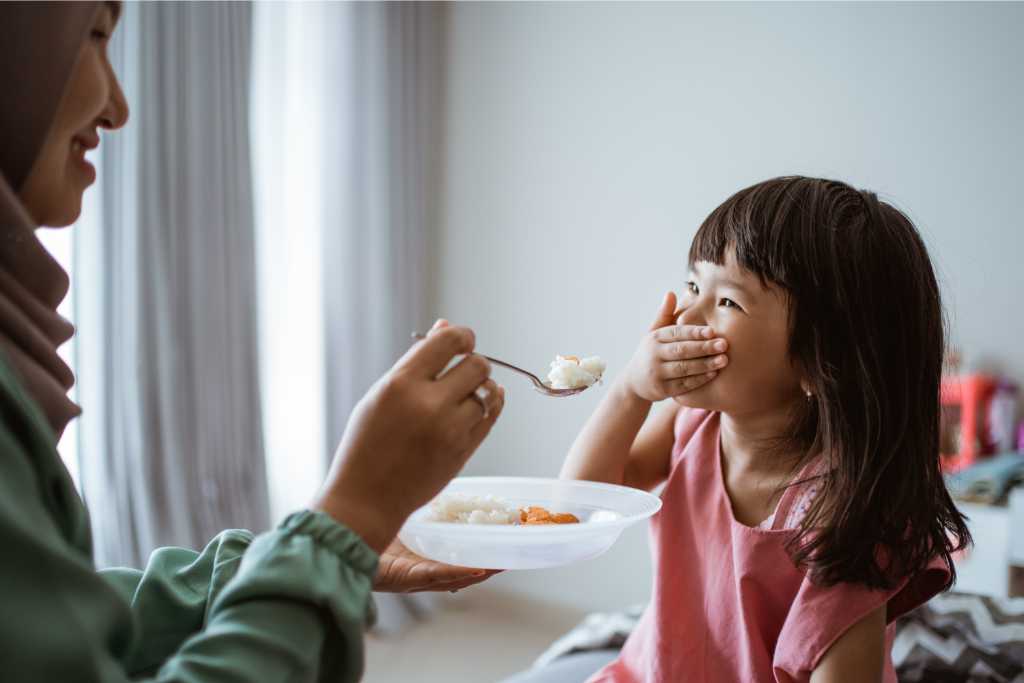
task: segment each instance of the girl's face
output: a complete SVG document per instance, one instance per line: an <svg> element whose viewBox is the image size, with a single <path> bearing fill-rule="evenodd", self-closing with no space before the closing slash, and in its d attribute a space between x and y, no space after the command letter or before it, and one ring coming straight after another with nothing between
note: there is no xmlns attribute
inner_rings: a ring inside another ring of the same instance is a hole
<svg viewBox="0 0 1024 683"><path fill-rule="evenodd" d="M115 129L124 125L128 116L127 104L107 57L107 44L115 25L114 8L108 3L103 3L78 56L47 137L33 166L18 194L36 224L55 227L69 225L76 220L81 210L82 197L87 187L95 181L97 171L85 158L86 151L96 147L100 142L98 128Z"/></svg>
<svg viewBox="0 0 1024 683"><path fill-rule="evenodd" d="M731 249L723 266L703 261L694 264L681 300L677 324L710 326L718 336L728 340L728 363L714 380L691 392L675 398L676 402L684 406L720 411L733 416L752 416L785 409L803 398L800 374L790 360L788 345L790 327L788 299L783 290L774 286L765 287L760 278L739 266Z"/></svg>

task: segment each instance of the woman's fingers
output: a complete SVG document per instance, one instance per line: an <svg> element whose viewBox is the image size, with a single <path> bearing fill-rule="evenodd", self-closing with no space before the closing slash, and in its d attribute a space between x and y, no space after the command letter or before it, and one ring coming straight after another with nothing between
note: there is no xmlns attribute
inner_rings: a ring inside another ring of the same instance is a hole
<svg viewBox="0 0 1024 683"><path fill-rule="evenodd" d="M404 592L408 593L425 592L455 592L487 580L491 577L500 572L500 570L474 570L479 573L475 573L465 578L449 581L439 581L431 580L419 583L411 587L406 588Z"/></svg>
<svg viewBox="0 0 1024 683"><path fill-rule="evenodd" d="M715 371L706 373L682 378L669 381L664 385L669 396L675 396L692 391L706 384L715 378L719 374Z"/></svg>
<svg viewBox="0 0 1024 683"><path fill-rule="evenodd" d="M444 370L455 356L472 353L475 343L475 336L468 327L450 326L446 324L435 325L426 339L415 344L396 365L422 378L433 379Z"/></svg>
<svg viewBox="0 0 1024 683"><path fill-rule="evenodd" d="M424 570L418 581L419 588L434 590L447 590L460 588L477 583L499 572L499 570L490 570L450 565L438 562L428 561L423 566Z"/></svg>
<svg viewBox="0 0 1024 683"><path fill-rule="evenodd" d="M481 356L473 354L464 357L459 363L444 374L438 382L445 394L446 400L452 403L458 403L489 378L491 371L491 363Z"/></svg>
<svg viewBox="0 0 1024 683"><path fill-rule="evenodd" d="M470 577L450 582L437 582L415 589L409 592L439 592L444 591L454 593L487 580L496 574L500 573L500 570L482 570L484 574L470 576Z"/></svg>
<svg viewBox="0 0 1024 683"><path fill-rule="evenodd" d="M499 385L494 385L490 403L488 407L488 415L471 427L469 436L471 452L475 450L491 430L503 410L505 403L505 388Z"/></svg>
<svg viewBox="0 0 1024 683"><path fill-rule="evenodd" d="M455 418L457 425L469 431L478 423L484 420L490 420L498 414L503 406L504 398L503 390L491 379L487 379L472 390L468 392L456 409Z"/></svg>

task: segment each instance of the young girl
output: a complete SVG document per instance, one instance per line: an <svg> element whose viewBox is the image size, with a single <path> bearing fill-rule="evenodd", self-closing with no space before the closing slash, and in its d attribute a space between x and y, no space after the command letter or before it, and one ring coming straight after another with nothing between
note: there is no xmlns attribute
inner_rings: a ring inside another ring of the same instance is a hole
<svg viewBox="0 0 1024 683"><path fill-rule="evenodd" d="M656 574L651 604L617 660L590 678L590 682L896 682L890 656L894 619L953 584L952 553L970 543L969 531L945 489L939 463L939 386L943 352L943 321L938 287L924 244L907 217L872 194L835 181L786 176L740 191L715 210L699 229L689 252L689 278L680 302L669 292L652 328L571 449L561 476L651 489L665 482L663 508L651 525ZM651 404L668 398L674 401L648 420Z"/></svg>

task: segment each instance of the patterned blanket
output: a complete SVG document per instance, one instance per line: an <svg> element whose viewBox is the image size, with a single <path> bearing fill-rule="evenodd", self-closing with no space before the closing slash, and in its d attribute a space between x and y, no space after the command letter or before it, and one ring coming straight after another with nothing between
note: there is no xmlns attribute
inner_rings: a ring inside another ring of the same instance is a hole
<svg viewBox="0 0 1024 683"><path fill-rule="evenodd" d="M899 619L892 654L894 665L902 683L1024 683L1024 598L1000 599L960 593L947 593L937 596L925 605ZM635 626L643 610L643 606L635 606L623 611L590 614L577 626L550 646L535 662L534 667L543 667L559 657L578 652L620 648Z"/></svg>
<svg viewBox="0 0 1024 683"><path fill-rule="evenodd" d="M1024 598L1000 599L967 594L947 593L935 597L925 605L898 620L892 656L900 681L938 683L1002 683L1007 682L1024 683Z"/></svg>

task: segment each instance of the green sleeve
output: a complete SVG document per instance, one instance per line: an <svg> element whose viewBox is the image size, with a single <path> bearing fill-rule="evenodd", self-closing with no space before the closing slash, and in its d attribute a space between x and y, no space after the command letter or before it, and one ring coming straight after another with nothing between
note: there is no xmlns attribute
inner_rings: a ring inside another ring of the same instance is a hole
<svg viewBox="0 0 1024 683"><path fill-rule="evenodd" d="M191 682L251 680L270 681L358 681L363 671L363 633L370 611L370 593L378 556L353 533L321 513L306 512L291 515L278 530L256 537L237 563L237 573L219 589L208 579L217 572L206 572L197 588L210 597L198 610L202 615L202 629L190 636L160 667L153 680ZM158 612L147 619L149 624L160 624ZM155 590L160 592L164 583L157 580ZM139 589L145 590L145 579Z"/></svg>
<svg viewBox="0 0 1024 683"><path fill-rule="evenodd" d="M154 552L144 571L121 568L101 571L101 576L130 604L138 634L125 666L130 674L155 676L158 681L222 680L188 675L196 657L223 660L224 672L236 675L251 671L254 680L278 680L272 672L275 662L281 662L280 680L320 680L315 674L296 676L296 672L319 672L322 668L331 681L358 680L362 670L362 629L370 615L369 580L376 568L376 556L355 535L320 513L303 512L290 516L277 531L253 539L249 532L234 530L222 532L200 553L179 548L162 548ZM222 646L238 640L249 640L272 655L265 661L232 660ZM311 599L322 608L322 615L301 604ZM269 609L252 606L256 599L270 600ZM338 625L333 637L324 639L331 624Z"/></svg>
<svg viewBox="0 0 1024 683"><path fill-rule="evenodd" d="M7 682L69 681L115 683L133 680L190 683L218 683L230 681L329 681L340 683L359 680L363 666L363 631L369 614L371 585L378 557L359 537L323 514L306 511L293 514L277 529L252 539L246 532L225 531L200 553L173 548L156 551L145 569L97 573L92 562L87 517L33 405L26 411L22 396L11 395L7 377L0 378L0 494L0 680Z"/></svg>
<svg viewBox="0 0 1024 683"><path fill-rule="evenodd" d="M252 540L252 533L238 530L229 530L221 533L200 552L174 547L160 548L152 554L144 570L123 567L101 570L99 575L116 590L131 610L136 630L134 646L126 662L129 673L153 672L179 649L186 639L201 630L208 617L208 610L225 585L236 574L242 557Z"/></svg>

